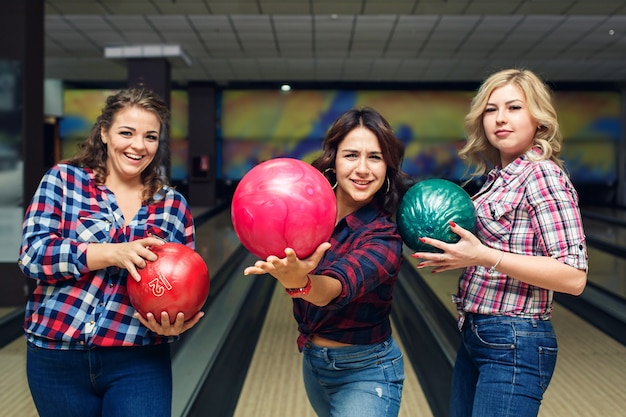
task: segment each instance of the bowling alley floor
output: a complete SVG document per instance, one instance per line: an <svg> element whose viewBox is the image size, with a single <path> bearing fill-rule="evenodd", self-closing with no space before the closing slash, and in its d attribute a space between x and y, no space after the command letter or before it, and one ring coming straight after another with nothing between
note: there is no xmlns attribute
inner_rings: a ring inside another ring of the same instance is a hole
<svg viewBox="0 0 626 417"><path fill-rule="evenodd" d="M539 417L586 417L590 416L623 417L624 387L626 383L626 347L615 341L558 303L555 307L553 321L559 340L559 355L556 371L540 411ZM277 288L274 293L234 413L234 417L288 417L296 415L301 417L314 416L306 398L301 378L301 357L295 342L297 330L291 311L291 300ZM25 340L20 337L0 350L0 416L37 417L28 389L25 376ZM197 249L206 261L210 271L216 271L240 244L233 232L228 214L224 213L197 228ZM420 382L411 366L410 361L406 360L406 379L400 416L432 416ZM457 272L432 275L425 271L422 276L449 310L451 315L455 314L449 295L456 289ZM590 280L606 280L608 275L624 276L621 271L609 269L615 263L602 260L602 268L590 268ZM594 263L601 260L599 255L593 255Z"/></svg>
<svg viewBox="0 0 626 417"><path fill-rule="evenodd" d="M559 354L557 368L540 410L539 417L589 417L593 416L614 417L623 417L623 388L626 383L626 347L615 341L568 310L556 304L553 321L559 340ZM291 311L291 302L280 289L276 289L239 400L234 417L292 416L315 417L305 395L301 379L301 357L295 345L296 327ZM400 416L432 416L419 381L410 365L410 361L406 360L407 372ZM440 299L449 307L451 315L456 313L449 297L456 285L457 273L446 273L425 277Z"/></svg>
<svg viewBox="0 0 626 417"><path fill-rule="evenodd" d="M316 417L308 402L302 381L301 366L301 355L296 347L297 329L292 313L292 301L277 285L269 310L249 368L246 380L242 389L234 417L270 417L283 416ZM432 414L418 380L409 360L405 358L405 379L400 417L418 416L423 417L430 417ZM401 340L397 340L402 347Z"/></svg>
<svg viewBox="0 0 626 417"><path fill-rule="evenodd" d="M560 304L555 303L552 321L558 338L559 348L556 370L550 385L546 392L538 417L593 417L598 416L609 417L620 417L624 415L624 388L626 384L626 347L608 336ZM451 300L451 294L455 292L458 275L456 271L434 274L426 272L422 275L429 285L448 309L452 315L456 315L455 307ZM605 279L597 276L598 272L590 269L589 281ZM600 274L607 274L606 267Z"/></svg>

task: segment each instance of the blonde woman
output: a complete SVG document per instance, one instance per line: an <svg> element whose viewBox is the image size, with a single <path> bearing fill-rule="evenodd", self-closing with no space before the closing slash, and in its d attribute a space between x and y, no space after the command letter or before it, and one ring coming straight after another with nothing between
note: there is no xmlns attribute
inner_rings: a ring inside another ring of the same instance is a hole
<svg viewBox="0 0 626 417"><path fill-rule="evenodd" d="M427 238L421 240L442 250L442 254L414 253L413 257L422 259L417 268L432 267L434 272L463 268L455 298L462 338L454 369L450 404L452 417L537 416L544 392L547 388L556 365L557 341L550 321L555 291L576 295L581 294L587 282L587 252L577 193L565 172L560 157L562 139L549 88L538 76L529 70L508 69L493 74L484 81L473 100L465 121L467 140L459 155L475 166L474 176L486 175L486 182L473 198L477 214L476 235L451 222L451 229L462 238L454 245Z"/></svg>

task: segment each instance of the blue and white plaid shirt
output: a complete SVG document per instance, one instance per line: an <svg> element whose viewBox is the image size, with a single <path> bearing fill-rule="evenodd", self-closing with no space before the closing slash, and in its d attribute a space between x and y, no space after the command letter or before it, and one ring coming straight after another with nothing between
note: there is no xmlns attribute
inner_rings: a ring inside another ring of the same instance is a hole
<svg viewBox="0 0 626 417"><path fill-rule="evenodd" d="M94 346L136 346L171 342L175 337L162 337L150 331L132 316L136 311L130 304L126 289L127 271L116 267L90 271L86 265L89 243L118 243L132 241L154 235L168 241L182 243L194 249L195 232L192 215L184 197L172 188L167 186L155 197L156 201L148 205L144 203L133 220L127 226L113 193L107 187L96 185L92 170L65 164L58 164L50 169L43 177L27 209L23 225L23 236L18 264L25 275L38 281L28 301L25 316L25 329L28 340L40 347L58 349L87 349Z"/></svg>

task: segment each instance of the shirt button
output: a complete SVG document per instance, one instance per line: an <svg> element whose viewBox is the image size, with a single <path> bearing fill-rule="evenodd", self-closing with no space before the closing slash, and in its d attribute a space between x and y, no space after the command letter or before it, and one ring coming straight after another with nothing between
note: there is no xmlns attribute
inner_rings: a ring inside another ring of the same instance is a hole
<svg viewBox="0 0 626 417"><path fill-rule="evenodd" d="M93 331L95 327L95 323L92 319L90 322L86 324L85 328L85 332L88 333L94 332Z"/></svg>

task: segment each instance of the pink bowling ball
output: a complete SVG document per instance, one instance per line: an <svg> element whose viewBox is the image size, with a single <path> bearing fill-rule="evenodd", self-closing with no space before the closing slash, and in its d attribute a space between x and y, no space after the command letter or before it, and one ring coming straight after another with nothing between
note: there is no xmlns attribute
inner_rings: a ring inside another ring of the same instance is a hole
<svg viewBox="0 0 626 417"><path fill-rule="evenodd" d="M232 202L231 213L234 229L243 246L256 256L265 260L270 254L283 258L286 247L294 249L298 258L303 259L309 257L321 243L329 240L335 225L337 212L335 194L327 179L316 169L308 163L293 158L276 158L261 163L254 167L242 178L235 191Z"/></svg>

